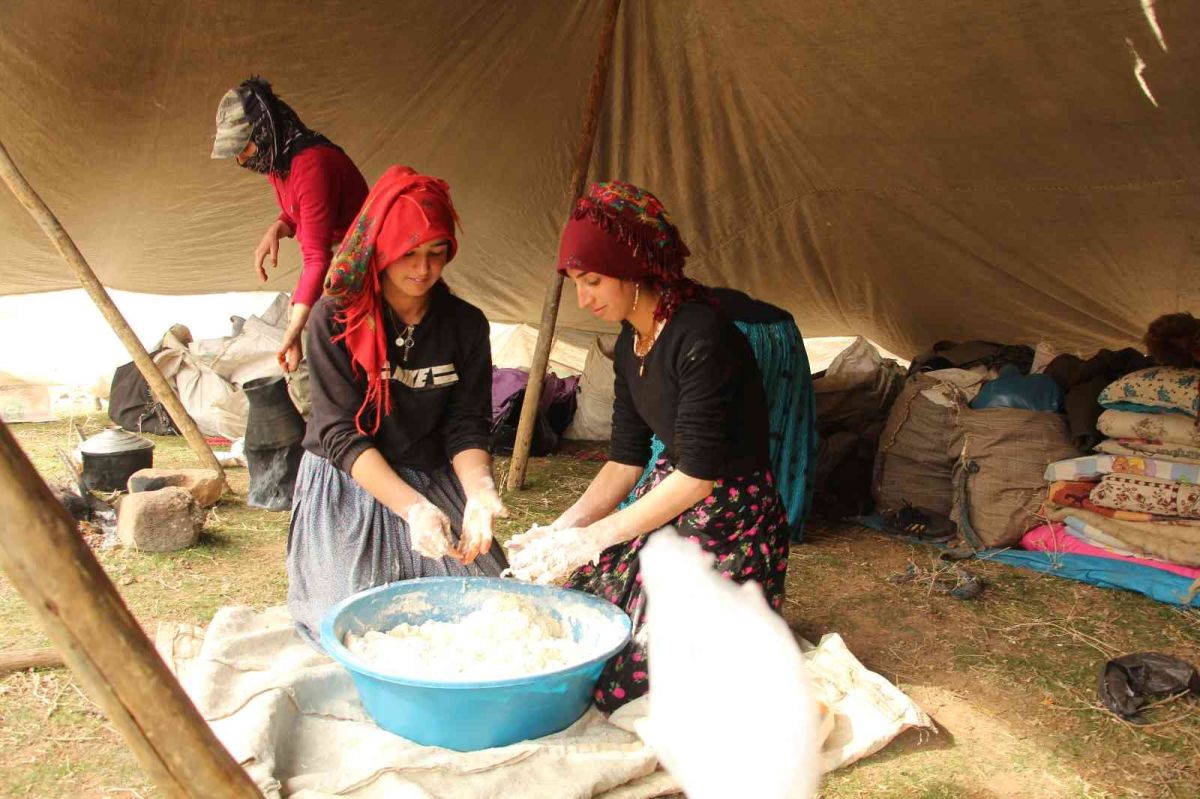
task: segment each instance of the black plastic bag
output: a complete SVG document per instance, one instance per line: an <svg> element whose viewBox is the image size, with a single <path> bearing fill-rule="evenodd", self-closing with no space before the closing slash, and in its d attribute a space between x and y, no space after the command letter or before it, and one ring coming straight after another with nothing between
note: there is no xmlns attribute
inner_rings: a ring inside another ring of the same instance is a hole
<svg viewBox="0 0 1200 799"><path fill-rule="evenodd" d="M1101 670L1099 689L1100 697L1105 707L1124 719L1136 724L1147 723L1140 716L1140 711L1157 696L1177 694L1186 690L1200 697L1200 672L1191 664L1170 656L1152 652L1143 652L1124 656L1108 661Z"/></svg>
<svg viewBox="0 0 1200 799"><path fill-rule="evenodd" d="M164 407L154 397L147 383L132 361L117 368L114 373L110 388L108 413L110 418L123 429L133 432L160 435L179 435Z"/></svg>
<svg viewBox="0 0 1200 799"><path fill-rule="evenodd" d="M561 439L561 434L569 424L574 412L574 398L572 394L570 411L560 429L556 429L554 422L563 423L563 416L562 412L554 413L554 406L548 411L539 410L535 417L535 422L530 451L530 456L539 457L551 454L558 449ZM490 452L497 455L512 455L525 393L523 387L506 405L503 411L492 423Z"/></svg>

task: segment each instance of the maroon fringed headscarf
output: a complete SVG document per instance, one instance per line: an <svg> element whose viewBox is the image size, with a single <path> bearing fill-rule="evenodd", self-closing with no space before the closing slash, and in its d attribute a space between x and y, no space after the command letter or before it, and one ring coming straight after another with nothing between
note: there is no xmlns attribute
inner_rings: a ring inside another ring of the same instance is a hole
<svg viewBox="0 0 1200 799"><path fill-rule="evenodd" d="M332 261L326 278L325 293L337 299L339 306L334 319L346 327L334 340L345 340L354 369L365 373L368 383L364 402L356 416L356 426L363 435L376 433L384 415L390 408L390 378L380 276L385 268L412 248L436 239L447 239L449 243L447 262L453 258L457 249L455 233L458 218L450 199L448 183L440 179L419 174L409 167L393 166L388 169L371 190L354 224L349 230ZM374 420L368 432L362 423L362 416L374 404Z"/></svg>
<svg viewBox="0 0 1200 799"><path fill-rule="evenodd" d="M662 295L654 316L658 320L668 320L680 302L705 298L707 289L683 275L685 260L690 253L660 201L649 191L621 181L594 182L585 196L578 201L562 235L557 268L560 273L575 269L625 280L641 281L657 288Z"/></svg>

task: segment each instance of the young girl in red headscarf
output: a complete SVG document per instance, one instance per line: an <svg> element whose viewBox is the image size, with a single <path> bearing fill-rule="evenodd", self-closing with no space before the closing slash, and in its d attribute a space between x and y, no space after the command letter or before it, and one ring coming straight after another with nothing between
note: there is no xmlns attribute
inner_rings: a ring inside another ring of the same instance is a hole
<svg viewBox="0 0 1200 799"><path fill-rule="evenodd" d="M767 404L754 354L746 338L716 306L708 290L683 275L687 249L659 201L648 191L617 181L592 185L563 231L557 268L573 280L580 307L623 326L614 349L615 392L610 457L583 495L551 525L514 538L508 549L515 576L548 583L569 575L566 585L601 596L624 608L635 624L632 643L609 662L596 687L596 703L607 713L649 690L639 554L650 532L670 524L714 556L717 571L736 582L756 581L775 610L782 606L789 533L786 513L770 470ZM650 455L652 433L665 443L664 455L626 508L615 510L639 480Z"/></svg>
<svg viewBox="0 0 1200 799"><path fill-rule="evenodd" d="M309 355L312 407L294 497L288 548L288 607L302 633L316 641L321 619L328 607L361 589L420 576L476 574L498 576L507 565L498 547L491 547L493 518L506 513L494 487L488 450L491 412L491 364L488 322L480 310L453 295L440 276L457 251L456 218L446 182L395 165L377 182L333 260L322 297L312 309Z"/></svg>

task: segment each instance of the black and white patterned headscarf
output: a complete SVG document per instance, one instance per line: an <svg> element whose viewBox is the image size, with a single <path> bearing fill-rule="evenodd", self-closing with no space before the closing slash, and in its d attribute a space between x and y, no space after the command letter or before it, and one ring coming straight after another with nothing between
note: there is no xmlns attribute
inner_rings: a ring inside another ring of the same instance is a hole
<svg viewBox="0 0 1200 799"><path fill-rule="evenodd" d="M238 91L247 115L253 126L251 137L258 151L241 165L246 168L264 174L273 173L285 175L290 171L291 161L299 152L316 145L336 146L325 137L304 125L290 106L275 95L269 83L260 77L255 76L239 84Z"/></svg>

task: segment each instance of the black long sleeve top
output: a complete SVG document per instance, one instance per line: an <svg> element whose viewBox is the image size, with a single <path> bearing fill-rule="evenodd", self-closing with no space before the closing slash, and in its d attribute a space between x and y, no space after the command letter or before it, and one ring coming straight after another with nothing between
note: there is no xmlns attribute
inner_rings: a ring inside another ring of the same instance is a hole
<svg viewBox="0 0 1200 799"><path fill-rule="evenodd" d="M610 460L643 467L649 458L651 433L655 434L665 443L665 458L690 477L713 480L769 468L769 421L766 399L757 362L747 339L721 310L709 304L681 303L644 360L644 374L638 374L643 362L633 351L633 328L625 322L614 349L615 386Z"/></svg>
<svg viewBox="0 0 1200 799"><path fill-rule="evenodd" d="M326 458L348 474L358 455L375 446L393 468L406 467L428 471L442 465L458 453L471 448L488 449L491 417L491 359L488 322L480 310L438 285L425 316L412 333L413 343L406 356L396 342L400 332L391 321L385 321L391 374L391 407L384 415L379 430L369 437L358 432L354 420L365 398L366 375L355 374L344 341L331 341L343 328L334 321L335 301L325 296L317 302L310 315L308 348L312 409L303 446L310 452Z"/></svg>

